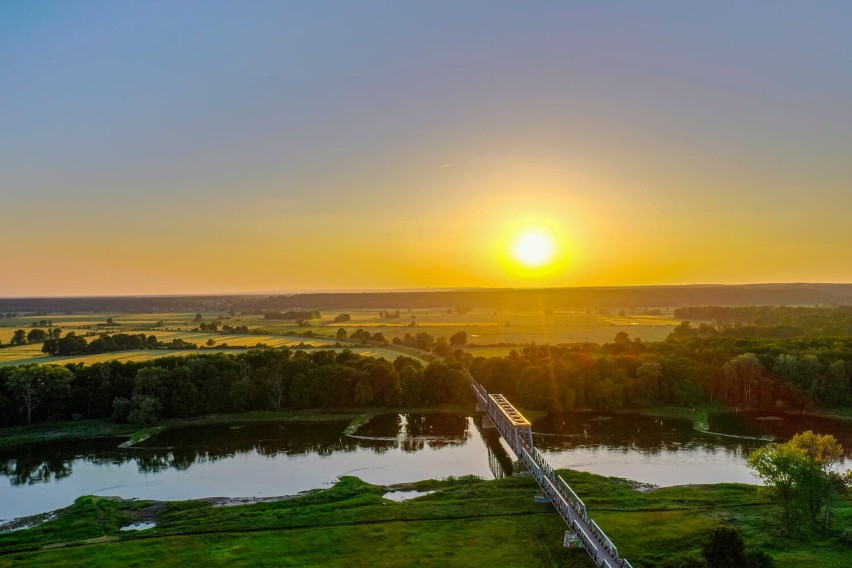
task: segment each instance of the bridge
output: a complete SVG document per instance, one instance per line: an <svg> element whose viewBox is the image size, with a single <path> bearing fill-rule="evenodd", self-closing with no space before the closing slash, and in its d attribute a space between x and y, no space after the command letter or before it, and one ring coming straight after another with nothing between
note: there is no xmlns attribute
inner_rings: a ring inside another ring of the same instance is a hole
<svg viewBox="0 0 852 568"><path fill-rule="evenodd" d="M554 506L570 529L599 568L632 568L629 562L620 556L616 547L594 520L590 519L585 505L562 477L558 475L543 456L535 447L533 442L531 424L505 397L499 394L489 394L473 377L469 376L471 387L476 398L479 410L485 412L488 418L521 462L536 480L542 492Z"/></svg>

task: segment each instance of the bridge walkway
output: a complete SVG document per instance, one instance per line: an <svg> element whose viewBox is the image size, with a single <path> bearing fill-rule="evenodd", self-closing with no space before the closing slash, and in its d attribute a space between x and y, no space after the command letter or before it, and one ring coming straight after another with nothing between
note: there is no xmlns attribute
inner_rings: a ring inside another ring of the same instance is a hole
<svg viewBox="0 0 852 568"><path fill-rule="evenodd" d="M469 376L472 388L479 407L488 417L515 454L536 480L542 491L549 499L569 527L581 540L585 549L597 566L609 568L632 568L629 562L620 556L616 547L594 520L590 519L584 503L534 446L531 425L514 407L506 398L499 394L490 394L474 379Z"/></svg>

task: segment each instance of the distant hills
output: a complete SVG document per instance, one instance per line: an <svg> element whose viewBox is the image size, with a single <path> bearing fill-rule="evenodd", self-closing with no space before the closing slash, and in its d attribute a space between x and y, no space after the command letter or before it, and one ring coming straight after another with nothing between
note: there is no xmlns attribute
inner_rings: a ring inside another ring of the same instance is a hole
<svg viewBox="0 0 852 568"><path fill-rule="evenodd" d="M132 312L219 311L260 311L304 308L320 310L355 308L376 309L441 308L456 307L501 309L668 308L691 306L740 306L785 305L795 306L852 304L852 284L818 284L797 283L791 284L711 285L526 289L469 289L426 291L333 292L268 295L82 297L56 298L16 298L0 299L0 313Z"/></svg>

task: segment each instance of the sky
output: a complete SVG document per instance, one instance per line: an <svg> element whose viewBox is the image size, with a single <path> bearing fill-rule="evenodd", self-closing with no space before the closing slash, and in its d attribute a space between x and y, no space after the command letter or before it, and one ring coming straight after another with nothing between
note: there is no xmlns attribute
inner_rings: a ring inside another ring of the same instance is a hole
<svg viewBox="0 0 852 568"><path fill-rule="evenodd" d="M546 287L769 282L852 282L852 43L850 2L503 2L499 1L225 2L0 1L0 296L205 293L243 291L484 287ZM532 230L552 238L556 256L542 267L528 268L512 258L513 243Z"/></svg>

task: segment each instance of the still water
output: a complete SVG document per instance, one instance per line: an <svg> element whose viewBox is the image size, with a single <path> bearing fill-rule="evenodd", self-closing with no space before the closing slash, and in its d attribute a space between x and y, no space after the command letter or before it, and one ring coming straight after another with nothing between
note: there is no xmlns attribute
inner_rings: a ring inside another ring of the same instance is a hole
<svg viewBox="0 0 852 568"><path fill-rule="evenodd" d="M568 468L630 479L659 486L724 482L759 483L745 464L751 451L771 441L786 441L796 433L808 430L833 434L847 450L852 450L852 423L821 418L769 413L745 412L733 414L710 414L708 432L696 432L689 421L642 416L577 412L560 415L551 415L533 423L536 445L552 465L558 468Z"/></svg>
<svg viewBox="0 0 852 568"><path fill-rule="evenodd" d="M119 448L122 438L52 443L0 450L0 522L68 506L77 496L89 494L167 500L209 497L270 497L325 487L342 475L355 475L370 483L381 485L472 474L486 478L511 474L512 459L493 429L483 429L479 418L452 414L393 414L376 417L349 436L344 433L348 422L270 423L230 426L194 426L169 430L131 448ZM835 435L846 448L852 448L852 425L848 422L752 413L710 416L710 433L695 432L690 421L580 412L549 416L533 423L536 444L554 465L660 485L724 482L757 482L744 465L749 452L772 438L783 440L800 431L810 429Z"/></svg>

